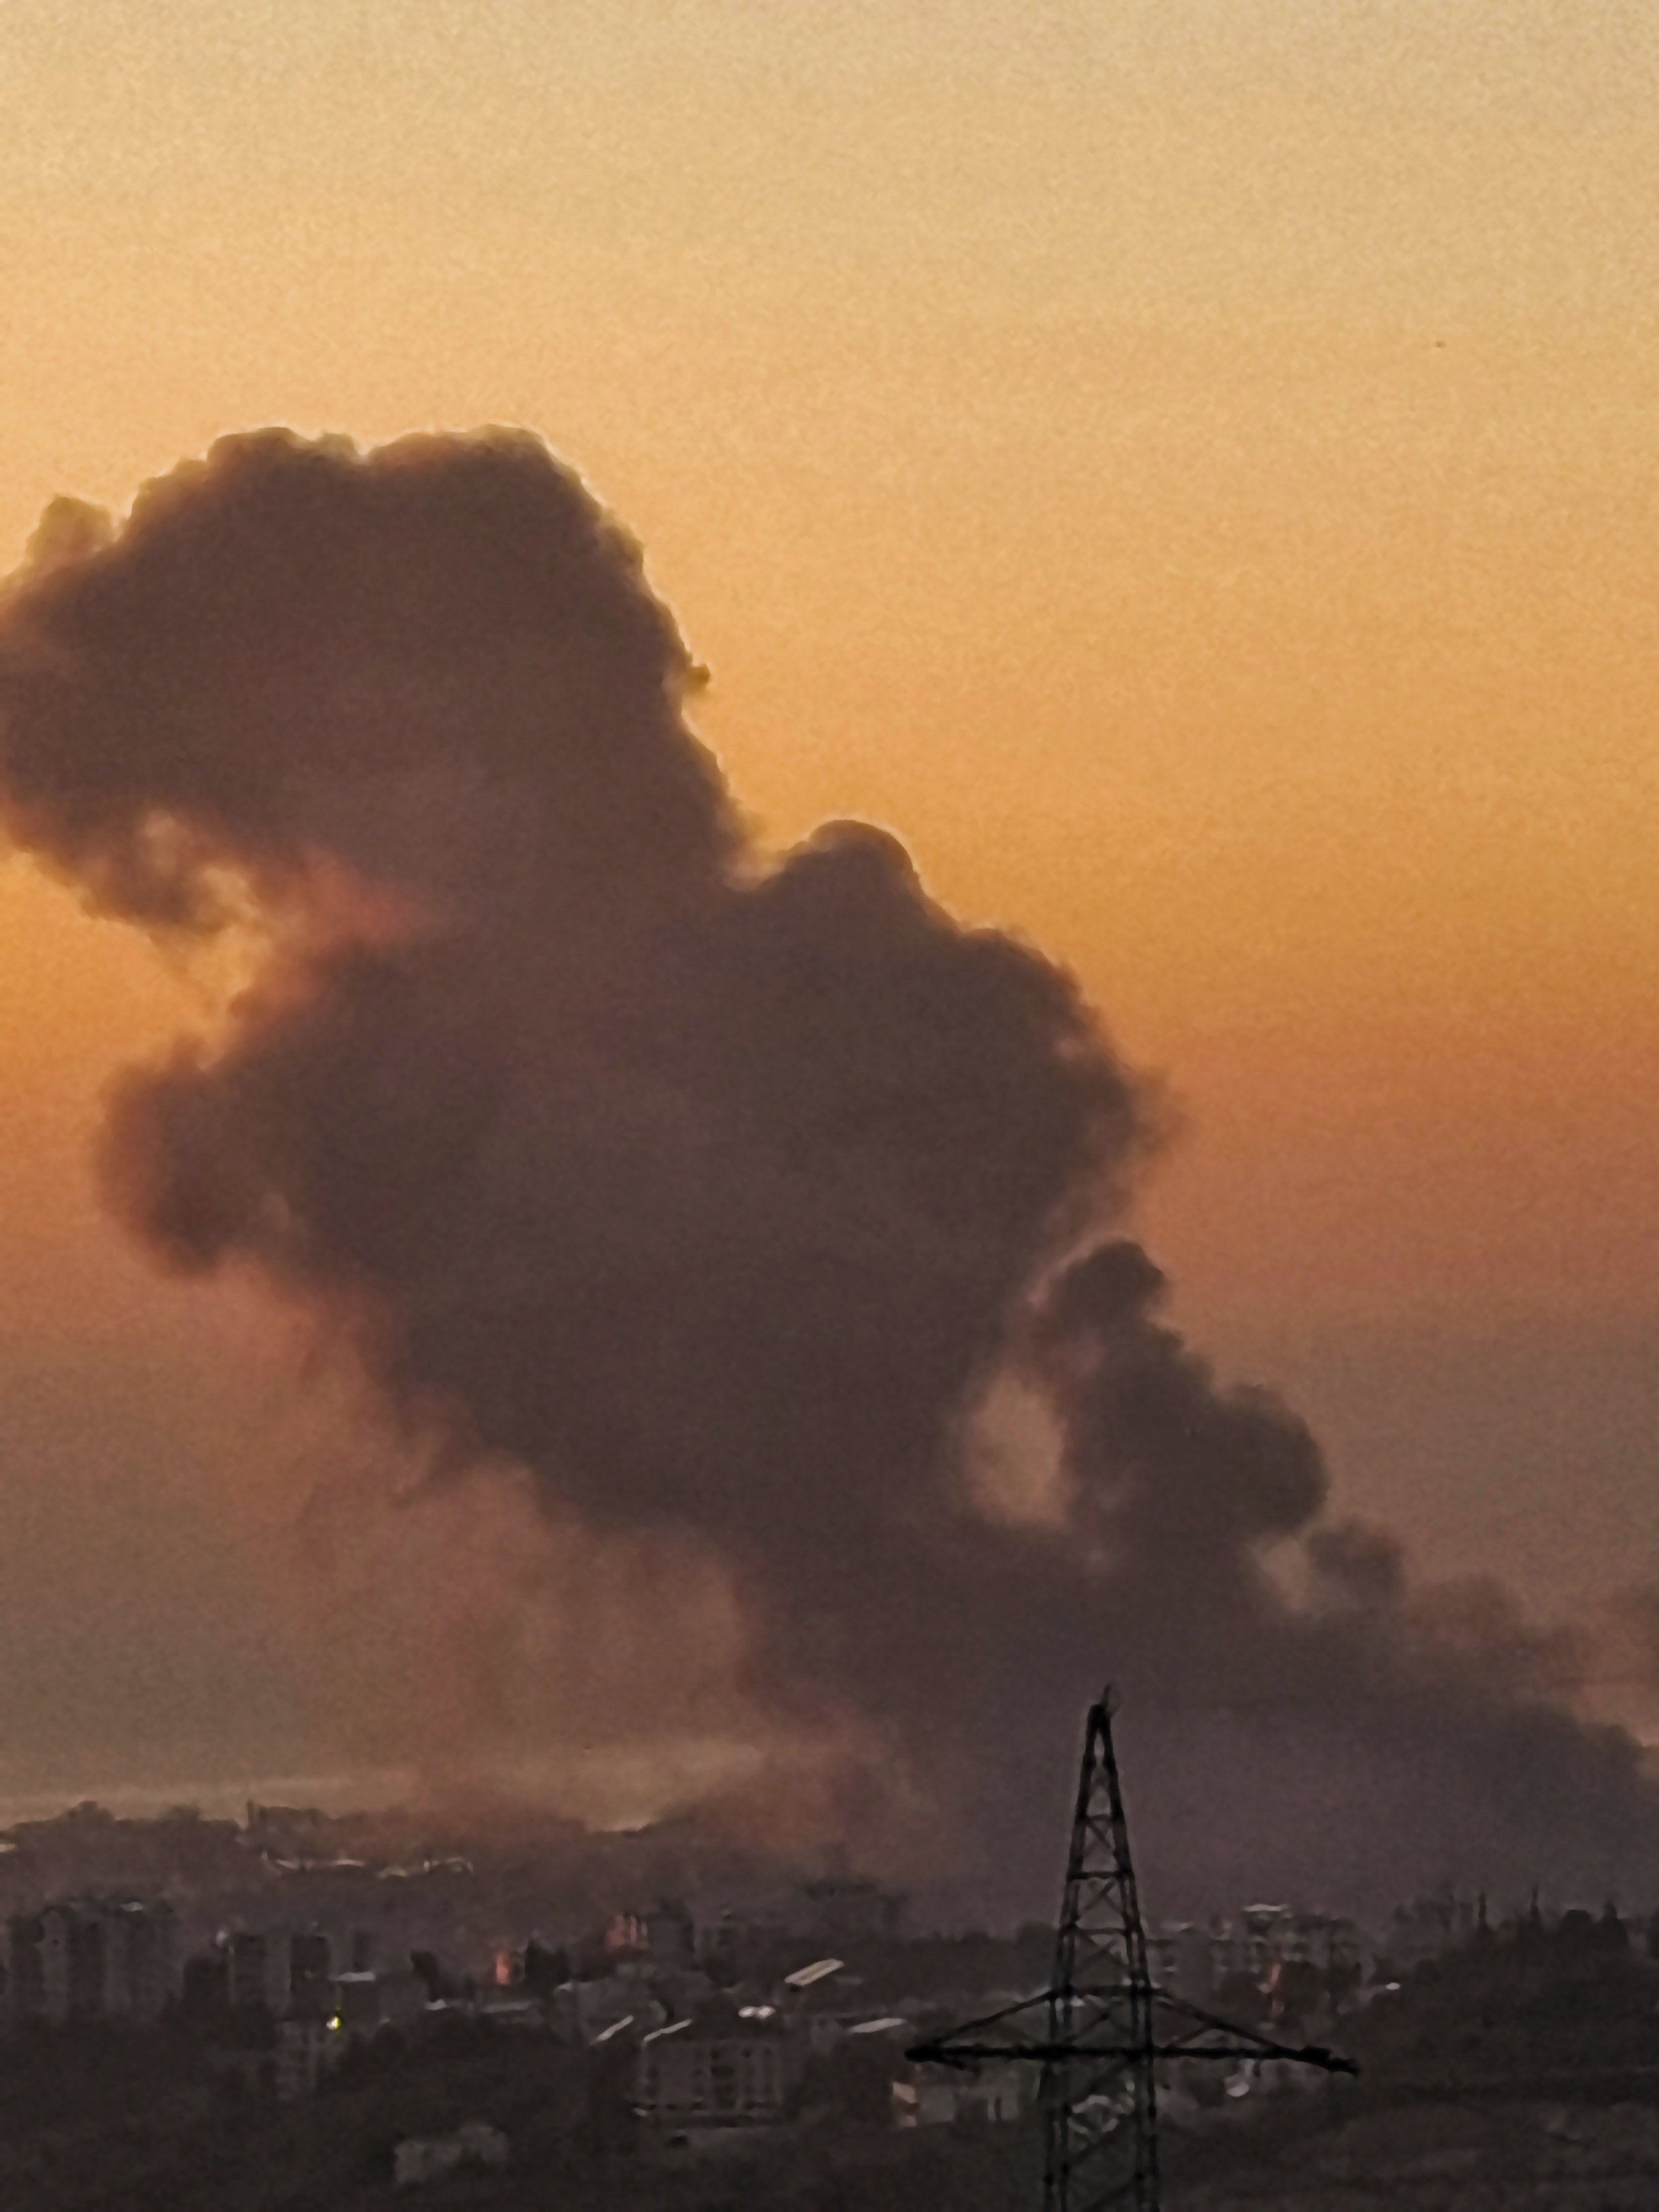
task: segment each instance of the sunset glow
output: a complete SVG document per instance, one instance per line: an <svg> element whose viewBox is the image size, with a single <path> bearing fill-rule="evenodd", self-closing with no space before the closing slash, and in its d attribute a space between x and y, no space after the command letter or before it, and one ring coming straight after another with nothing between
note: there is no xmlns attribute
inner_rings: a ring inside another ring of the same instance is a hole
<svg viewBox="0 0 1659 2212"><path fill-rule="evenodd" d="M1428 0L1133 0L1115 6L639 0L639 4L204 0L17 0L3 21L0 547L9 568L60 493L125 510L140 483L232 430L271 421L374 442L412 428L529 424L623 517L713 684L691 711L771 848L837 814L891 825L951 909L1012 929L1073 969L1128 1058L1165 1085L1174 1135L1141 1208L1183 1322L1218 1360L1296 1395L1326 1441L1343 1502L1393 1522L1431 1574L1493 1570L1546 1612L1659 1574L1653 1336L1659 1239L1659 801L1655 285L1659 248L1659 20L1650 5L1448 9ZM265 1556L327 1443L300 1444L253 1308L155 1279L100 1212L90 1162L109 1079L215 1015L210 986L18 860L0 878L0 1325L13 1428L0 1486L27 1533L1 1570L16 1789L126 1759L125 1781L213 1761L232 1722L207 1677L299 1641ZM331 1758L330 1668L378 1665L313 1651L268 1676L252 1762ZM81 1540L107 1491L165 1566L118 1604L121 1543ZM88 1717L143 1653L156 1682L100 1741ZM149 1415L94 1371L118 1344ZM44 1359L74 1417L56 1431L37 1401ZM40 1601L45 1587L105 1631L72 1636ZM51 1672L52 1724L27 1720Z"/></svg>

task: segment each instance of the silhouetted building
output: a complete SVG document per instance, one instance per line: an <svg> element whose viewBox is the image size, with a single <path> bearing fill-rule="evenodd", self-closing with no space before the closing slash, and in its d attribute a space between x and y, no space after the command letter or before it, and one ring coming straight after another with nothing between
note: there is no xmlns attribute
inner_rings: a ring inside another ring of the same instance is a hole
<svg viewBox="0 0 1659 2212"><path fill-rule="evenodd" d="M295 1932L288 1939L289 1973L289 1994L290 2004L313 2004L327 1997L332 1976L331 1945L328 1935L321 1930Z"/></svg>
<svg viewBox="0 0 1659 2212"><path fill-rule="evenodd" d="M690 1966L695 1959L694 1923L689 1907L677 1900L665 1900L652 1911L640 1917L644 1940L643 1950L653 1964L671 1969Z"/></svg>
<svg viewBox="0 0 1659 2212"><path fill-rule="evenodd" d="M103 2009L105 1940L102 1920L96 1910L68 1903L49 1905L42 1914L46 2018L54 2025L99 2018Z"/></svg>
<svg viewBox="0 0 1659 2212"><path fill-rule="evenodd" d="M227 2000L233 2010L246 2011L262 2006L276 2013L282 2008L274 2001L273 1940L263 1930L236 1930L228 1936L223 1947Z"/></svg>
<svg viewBox="0 0 1659 2212"><path fill-rule="evenodd" d="M100 1909L103 1943L103 2016L147 2023L158 2018L178 1985L177 1924L172 1908L164 1901L112 1903Z"/></svg>
<svg viewBox="0 0 1659 2212"><path fill-rule="evenodd" d="M641 2039L636 2068L636 2099L641 2115L662 2130L754 2125L779 2117L793 2078L792 2055L781 2020L769 2008L741 2008L725 1999L714 1999L693 2017L653 2031Z"/></svg>
<svg viewBox="0 0 1659 2212"><path fill-rule="evenodd" d="M295 2014L283 2019L277 2025L274 2076L278 2097L289 2099L315 2092L325 2073L337 2061L346 2046L343 2033L325 2016Z"/></svg>
<svg viewBox="0 0 1659 2212"><path fill-rule="evenodd" d="M80 1899L54 1901L38 1914L15 1914L8 1923L6 2014L11 2021L37 2019L56 2025L99 2019L154 2021L178 1988L176 1921L165 1901Z"/></svg>
<svg viewBox="0 0 1659 2212"><path fill-rule="evenodd" d="M833 1875L803 1885L803 1893L811 1914L811 1932L845 1943L897 1937L902 1931L906 1901L902 1896L884 1890L872 1881L848 1875Z"/></svg>
<svg viewBox="0 0 1659 2212"><path fill-rule="evenodd" d="M15 1914L8 1922L6 2010L10 2021L42 2019L46 2016L45 1931L42 1917L37 1914Z"/></svg>
<svg viewBox="0 0 1659 2212"><path fill-rule="evenodd" d="M332 1944L325 1931L274 1929L234 1931L224 1944L228 2001L234 2009L246 2010L262 2006L279 2020L297 2004L313 2012L326 2011L332 1975Z"/></svg>
<svg viewBox="0 0 1659 2212"><path fill-rule="evenodd" d="M366 2038L373 2035L382 2023L378 1979L372 1972L349 1972L335 1978L332 1986L334 2010L330 2019L344 2034Z"/></svg>

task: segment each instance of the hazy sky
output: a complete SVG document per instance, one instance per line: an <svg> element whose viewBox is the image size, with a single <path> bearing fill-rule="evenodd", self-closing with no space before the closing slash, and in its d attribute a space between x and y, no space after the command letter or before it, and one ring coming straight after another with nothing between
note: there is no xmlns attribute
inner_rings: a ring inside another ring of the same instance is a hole
<svg viewBox="0 0 1659 2212"><path fill-rule="evenodd" d="M417 425L533 424L621 511L714 684L699 718L769 836L852 812L898 827L949 903L1015 927L1075 967L1131 1054L1164 1074L1188 1126L1148 1196L1147 1227L1192 1326L1226 1368L1281 1382L1320 1427L1346 1499L1394 1522L1431 1572L1492 1567L1547 1611L1659 1574L1659 1229L1656 492L1659 492L1659 17L1644 0L1449 9L1439 0L289 0L280 10L210 0L0 0L0 556L9 566L60 490L124 507L140 482L228 429L273 420L375 439ZM250 1303L158 1285L97 1217L85 1166L101 1084L191 1014L188 981L15 862L1 879L0 1792L98 1777L178 1778L336 1755L322 1625L269 1585L319 1452L317 1413Z"/></svg>

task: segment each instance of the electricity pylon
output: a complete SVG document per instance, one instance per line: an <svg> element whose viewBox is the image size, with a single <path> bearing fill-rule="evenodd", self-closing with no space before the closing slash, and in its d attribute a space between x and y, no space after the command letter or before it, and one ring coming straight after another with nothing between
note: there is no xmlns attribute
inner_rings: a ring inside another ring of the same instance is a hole
<svg viewBox="0 0 1659 2212"><path fill-rule="evenodd" d="M1160 2212L1157 2070L1159 2061L1284 2059L1346 2074L1358 2070L1349 2062L1316 2046L1290 2046L1231 2023L1157 1986L1152 1982L1111 1726L1115 1699L1109 1688L1088 1715L1052 1981L1047 1991L912 2049L912 2060L967 2067L989 2059L1037 2065L1045 2139L1044 2212Z"/></svg>

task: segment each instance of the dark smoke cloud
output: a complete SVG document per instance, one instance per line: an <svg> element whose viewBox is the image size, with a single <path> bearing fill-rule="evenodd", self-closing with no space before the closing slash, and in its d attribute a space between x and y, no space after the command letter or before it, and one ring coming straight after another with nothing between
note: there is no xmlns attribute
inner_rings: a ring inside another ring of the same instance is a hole
<svg viewBox="0 0 1659 2212"><path fill-rule="evenodd" d="M1053 1875L1079 1711L1109 1672L1126 1686L1139 1816L1170 1893L1279 1881L1329 1896L1461 1870L1496 1881L1617 1879L1659 1843L1659 1811L1628 1738L1582 1728L1544 1696L1545 1652L1497 1599L1425 1597L1386 1537L1324 1521L1325 1468L1307 1430L1267 1393L1223 1389L1162 1317L1162 1277L1114 1231L1157 1120L1065 973L1002 934L963 928L927 897L900 844L865 824L831 823L781 860L759 850L685 714L702 676L646 580L638 549L534 439L414 439L373 453L272 432L230 441L145 491L121 529L69 502L52 510L0 610L0 815L11 837L108 913L164 937L235 935L254 967L222 1031L122 1080L113 1097L104 1166L114 1207L177 1270L249 1267L308 1310L446 1467L511 1462L589 1532L689 1542L727 1578L743 1626L739 1683L750 1711L840 1747L847 1806L927 1798L961 1814L963 1860L1027 1902ZM989 1498L974 1473L999 1401L1051 1441L1048 1485L1021 1502ZM677 1666L666 1640L641 1660L643 1678Z"/></svg>

